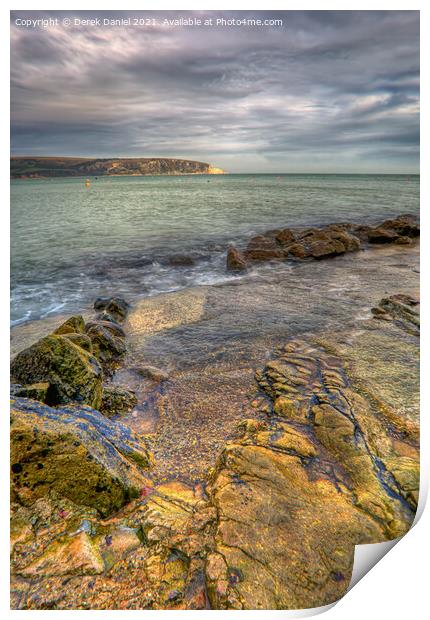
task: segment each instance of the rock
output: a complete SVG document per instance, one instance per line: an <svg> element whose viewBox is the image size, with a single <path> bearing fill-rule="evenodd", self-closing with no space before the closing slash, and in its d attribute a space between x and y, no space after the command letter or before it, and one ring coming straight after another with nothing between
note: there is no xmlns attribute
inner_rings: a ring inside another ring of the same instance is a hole
<svg viewBox="0 0 430 620"><path fill-rule="evenodd" d="M247 250L262 249L276 249L276 242L273 237L269 237L262 235L258 235L251 238L247 246Z"/></svg>
<svg viewBox="0 0 430 620"><path fill-rule="evenodd" d="M265 428L258 421L245 423L243 436L227 443L217 462L206 490L210 501L218 509L213 545L207 557L206 582L211 607L218 609L295 609L317 607L337 600L347 591L353 566L355 545L384 541L404 534L411 526L414 516L419 478L418 441L410 435L399 441L383 408L378 408L374 399L367 400L354 388L340 359L324 350L300 341L290 341L274 360L256 375L261 389L273 402L274 411ZM275 404L282 399L282 407Z"/></svg>
<svg viewBox="0 0 430 620"><path fill-rule="evenodd" d="M36 343L18 354L11 363L11 374L19 383L26 384L45 382L50 384L48 404L54 405L75 402L89 405L95 408L99 408L101 401L103 373L100 365L96 358L79 346L73 343L68 337L60 335L50 335L40 340Z"/></svg>
<svg viewBox="0 0 430 620"><path fill-rule="evenodd" d="M39 510L33 510L41 500L28 509L27 519L23 518L23 507L18 508L14 522L20 521L21 536L25 536L24 530L29 519L35 523L32 545L27 544L25 557L19 544L15 546L12 561L12 606L21 609L208 609L205 579L205 556L212 543L211 527L216 515L214 507L209 507L198 490L175 481L155 487L146 487L141 500L130 504L121 511L102 521L91 515L81 518L69 503L65 507L66 517L58 519L55 501L43 507L45 512L54 510L54 516L43 519L44 523L40 525Z"/></svg>
<svg viewBox="0 0 430 620"><path fill-rule="evenodd" d="M93 348L91 339L85 334L79 333L66 333L63 335L73 343L88 352L92 354L93 352Z"/></svg>
<svg viewBox="0 0 430 620"><path fill-rule="evenodd" d="M150 467L151 456L146 447L129 429L116 422L109 420L99 412L87 407L74 405L55 409L27 399L12 400L11 417L11 460L12 468L11 481L14 495L21 504L28 505L54 491L61 497L67 498L79 505L96 508L103 516L117 510L133 497L137 497L146 480L141 469Z"/></svg>
<svg viewBox="0 0 430 620"><path fill-rule="evenodd" d="M138 401L134 392L126 389L111 385L104 387L100 411L105 415L109 417L131 411L136 405Z"/></svg>
<svg viewBox="0 0 430 620"><path fill-rule="evenodd" d="M248 263L269 261L290 258L299 260L308 258L321 259L333 257L360 250L362 240L371 244L394 243L406 245L412 243L413 238L419 236L419 225L414 217L410 215L404 215L391 220L387 220L376 226L357 226L347 223L330 224L320 228L313 227L295 232L288 228L268 231L264 234L257 235L251 238L245 250L241 253L235 248L229 248L227 258L227 265L230 270L244 270Z"/></svg>
<svg viewBox="0 0 430 620"><path fill-rule="evenodd" d="M336 228L318 231L314 231L312 234L308 234L303 241L307 246L308 252L315 259L326 258L343 254L347 252L357 251L360 247L360 240L356 237L346 232L338 230Z"/></svg>
<svg viewBox="0 0 430 620"><path fill-rule="evenodd" d="M178 255L173 255L168 257L168 263L172 266L194 266L196 263L195 259L192 256L180 254L176 254Z"/></svg>
<svg viewBox="0 0 430 620"><path fill-rule="evenodd" d="M59 335L73 333L81 333L81 334L85 332L85 321L81 315L77 315L71 317L65 321L62 325L55 330L54 333Z"/></svg>
<svg viewBox="0 0 430 620"><path fill-rule="evenodd" d="M387 320L393 320L399 326L409 333L419 336L420 332L419 300L409 295L397 294L382 299L378 307L371 310L375 318L381 318Z"/></svg>
<svg viewBox="0 0 430 620"><path fill-rule="evenodd" d="M392 321L392 316L385 311L381 308L377 307L373 307L372 309L371 307L371 312L374 318L381 320Z"/></svg>
<svg viewBox="0 0 430 620"><path fill-rule="evenodd" d="M110 320L103 320L98 317L96 321L89 321L86 325L86 331L90 330L92 327L96 327L101 326L107 330L113 335L124 339L126 336L124 329L122 328L120 324L114 321L110 317Z"/></svg>
<svg viewBox="0 0 430 620"><path fill-rule="evenodd" d="M354 232L362 238L373 244L396 243L404 244L411 243L413 239L419 236L420 232L419 224L415 217L408 215L402 215L394 219L389 219L374 227L362 226L354 228Z"/></svg>
<svg viewBox="0 0 430 620"><path fill-rule="evenodd" d="M367 241L368 239L368 234L371 229L371 227L367 225L360 225L353 228L353 234L362 241Z"/></svg>
<svg viewBox="0 0 430 620"><path fill-rule="evenodd" d="M227 254L227 269L231 271L243 271L247 269L247 263L245 258L241 252L232 246L228 249Z"/></svg>
<svg viewBox="0 0 430 620"><path fill-rule="evenodd" d="M165 371L161 369L151 366L143 366L135 369L142 377L150 379L159 383L165 381L169 379L169 374Z"/></svg>
<svg viewBox="0 0 430 620"><path fill-rule="evenodd" d="M399 236L395 241L396 244L401 245L410 245L414 242L413 241L410 237L404 236Z"/></svg>
<svg viewBox="0 0 430 620"><path fill-rule="evenodd" d="M49 394L50 385L47 381L24 386L17 384L11 384L11 396L22 397L28 398L39 401L45 403L49 400Z"/></svg>
<svg viewBox="0 0 430 620"><path fill-rule="evenodd" d="M126 350L126 347L124 339L113 334L111 330L101 324L92 324L87 330L87 335L90 339L95 357L105 366L110 364L125 354Z"/></svg>
<svg viewBox="0 0 430 620"><path fill-rule="evenodd" d="M276 240L280 245L284 246L289 245L295 241L295 236L293 232L288 228L286 228L282 230L276 235Z"/></svg>
<svg viewBox="0 0 430 620"><path fill-rule="evenodd" d="M398 234L391 230L387 230L381 227L376 227L378 228L373 228L369 229L367 236L369 243L381 244L386 243L392 243L398 239Z"/></svg>
<svg viewBox="0 0 430 620"><path fill-rule="evenodd" d="M303 243L295 243L288 247L288 251L289 255L293 256L293 257L301 259L310 256L310 254Z"/></svg>
<svg viewBox="0 0 430 620"><path fill-rule="evenodd" d="M245 260L254 261L282 260L284 257L284 253L282 250L275 248L264 248L257 248L249 249L245 250L244 254Z"/></svg>
<svg viewBox="0 0 430 620"><path fill-rule="evenodd" d="M261 235L257 235L250 240L244 253L245 260L254 261L261 261L283 259L284 255L283 251L277 246L276 241L273 237L268 237Z"/></svg>
<svg viewBox="0 0 430 620"><path fill-rule="evenodd" d="M94 306L94 310L103 310L106 314L111 316L114 320L120 323L124 322L128 312L130 305L124 299L116 297L110 298L99 298L95 301Z"/></svg>
<svg viewBox="0 0 430 620"><path fill-rule="evenodd" d="M101 554L89 535L85 532L81 532L76 535L63 537L51 543L43 554L17 573L27 578L35 578L41 575L45 577L51 576L97 574L103 572L104 568L104 563Z"/></svg>
<svg viewBox="0 0 430 620"><path fill-rule="evenodd" d="M414 216L406 214L407 215L401 215L394 219L384 221L380 226L382 228L394 231L398 236L405 236L413 238L419 236L420 232L420 228L419 224L417 220Z"/></svg>

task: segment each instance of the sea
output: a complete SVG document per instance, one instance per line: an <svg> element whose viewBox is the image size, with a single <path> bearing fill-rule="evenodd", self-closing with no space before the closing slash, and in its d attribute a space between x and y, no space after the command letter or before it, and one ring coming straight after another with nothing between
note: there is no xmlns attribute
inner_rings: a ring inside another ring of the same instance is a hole
<svg viewBox="0 0 430 620"><path fill-rule="evenodd" d="M17 325L58 314L78 312L88 307L96 297L108 295L122 296L132 302L141 298L197 286L215 285L250 277L259 269L267 271L267 265L255 266L251 274L234 274L226 271L226 250L229 244L243 245L251 235L274 228L315 226L336 222L372 223L404 213L419 214L419 175L277 174L232 174L227 175L152 176L138 177L90 177L90 186L86 187L84 178L11 180L11 324ZM270 269L293 269L293 265L283 264Z"/></svg>

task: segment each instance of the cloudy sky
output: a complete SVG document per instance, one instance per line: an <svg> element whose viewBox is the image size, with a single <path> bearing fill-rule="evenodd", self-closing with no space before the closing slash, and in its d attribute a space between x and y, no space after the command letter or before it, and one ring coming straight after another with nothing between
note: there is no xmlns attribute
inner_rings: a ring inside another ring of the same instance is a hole
<svg viewBox="0 0 430 620"><path fill-rule="evenodd" d="M414 11L276 12L96 12L14 11L12 15L12 154L112 157L178 157L206 161L232 172L417 172L419 164L419 13ZM194 16L201 19L237 18L283 19L283 26L164 26L164 19ZM62 26L62 19L103 18L156 18L156 25L143 27ZM58 18L58 26L44 28L16 25L18 19Z"/></svg>

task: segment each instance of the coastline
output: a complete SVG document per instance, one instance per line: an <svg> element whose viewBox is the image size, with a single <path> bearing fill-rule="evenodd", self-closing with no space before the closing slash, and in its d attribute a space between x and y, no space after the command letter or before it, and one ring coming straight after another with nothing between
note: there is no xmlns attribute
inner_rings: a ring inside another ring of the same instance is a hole
<svg viewBox="0 0 430 620"><path fill-rule="evenodd" d="M276 271L270 263L255 275L212 286L198 286L135 300L122 324L127 350L103 384L109 393L134 394L133 407L104 418L113 429L122 428L150 454L151 466L133 474L140 478L140 495L102 518L93 507L52 490L34 504L13 508L13 608L22 609L49 607L118 609L126 605L136 609L265 609L319 606L340 598L348 586L355 543L388 540L406 532L412 523L417 496L418 448L418 339L398 315L375 316L381 300L401 293L406 300L418 297L419 242L407 245L387 244L326 259L297 261L289 271ZM59 316L12 329L14 352L57 330L66 317ZM322 576L313 583L295 584L294 578L307 568ZM46 536L37 538L38 526L27 525L43 507ZM35 413L18 397L12 406L18 419ZM94 309L84 313L85 324L92 325ZM161 581L159 569L166 564L172 568ZM20 551L31 547L31 552L23 561ZM36 415L49 415L39 403ZM67 592L58 586L67 577ZM66 566L58 560L66 554Z"/></svg>

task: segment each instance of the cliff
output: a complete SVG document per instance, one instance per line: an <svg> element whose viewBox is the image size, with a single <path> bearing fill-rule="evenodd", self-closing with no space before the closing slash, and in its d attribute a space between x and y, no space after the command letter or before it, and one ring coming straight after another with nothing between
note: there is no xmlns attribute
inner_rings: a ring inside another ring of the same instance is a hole
<svg viewBox="0 0 430 620"><path fill-rule="evenodd" d="M212 166L207 163L180 159L158 158L124 158L98 159L63 157L11 157L11 178L73 177L80 176L129 175L172 175L195 174L223 174L224 170Z"/></svg>

